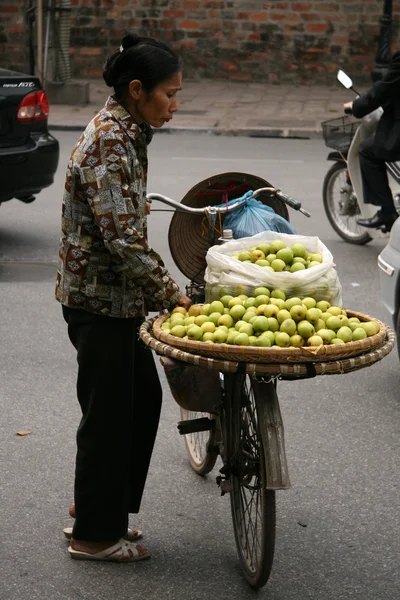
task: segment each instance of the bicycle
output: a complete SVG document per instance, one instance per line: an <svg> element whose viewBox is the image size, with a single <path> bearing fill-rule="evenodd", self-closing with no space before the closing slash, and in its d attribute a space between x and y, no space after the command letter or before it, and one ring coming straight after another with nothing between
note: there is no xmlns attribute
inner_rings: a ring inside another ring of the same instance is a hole
<svg viewBox="0 0 400 600"><path fill-rule="evenodd" d="M240 562L245 579L254 588L261 588L269 579L274 558L276 523L276 491L291 488L285 449L284 430L277 392L277 381L309 378L325 374L341 374L369 366L383 359L392 349L395 343L395 333L379 321L380 331L373 342L371 337L356 343L356 348L344 353L336 347L329 357L325 353L302 362L286 362L280 358L264 363L245 362L243 357L223 359L205 354L182 350L168 342L169 335L164 336L155 330L158 318L145 321L140 328L141 340L165 359L171 358L178 372L175 382L185 387L186 395L183 399L165 367L172 394L180 406L181 419L178 425L179 432L185 436L185 446L192 469L201 476L211 472L219 455L223 461L217 480L222 495L229 493L234 534ZM221 192L226 198L225 212L239 208L243 203L228 204L229 197L256 188L254 195L274 208L275 212L289 220L287 205L310 217L308 212L301 208L301 204L257 177L235 173L229 173L210 178L206 183L206 192L200 201L201 207L194 207L190 192L201 190L201 184L193 188L180 203L159 194L149 194L150 199L159 200L173 207L174 212L169 231L169 242L174 261L191 282L186 287L187 293L197 304L205 301L205 290L201 267L205 265L205 249L221 241L221 231L216 225L221 215L210 202L208 191L219 179L222 185L213 190L215 203L221 205ZM184 224L190 227L194 215L208 216L207 238L199 233L197 241L193 231L184 232ZM188 249L179 254L182 231L188 236L199 257L193 256L187 261ZM351 311L347 313L367 321L373 318ZM259 189L254 183L263 185Z"/></svg>
<svg viewBox="0 0 400 600"><path fill-rule="evenodd" d="M290 488L284 445L283 426L276 390L276 379L259 380L244 373L229 373L219 372L220 402L213 413L205 413L181 407L181 420L178 426L179 432L185 436L185 445L191 467L197 474L203 476L212 471L219 455L222 459L223 465L217 480L222 495L230 492L232 518L236 543L245 578L252 587L259 588L265 585L270 575L274 554L276 521L275 490ZM157 200L173 207L179 213L208 216L208 228L207 245L211 246L216 242L215 237L218 212L212 204L202 208L190 207L162 195L153 193L147 196L153 201ZM280 204L280 213L289 220L286 205L309 216L300 203L269 184L254 191L252 197L260 197L271 206L273 198ZM204 287L195 272L186 288L187 293L196 303L204 302ZM244 204L245 200L219 210L224 214L239 208Z"/></svg>

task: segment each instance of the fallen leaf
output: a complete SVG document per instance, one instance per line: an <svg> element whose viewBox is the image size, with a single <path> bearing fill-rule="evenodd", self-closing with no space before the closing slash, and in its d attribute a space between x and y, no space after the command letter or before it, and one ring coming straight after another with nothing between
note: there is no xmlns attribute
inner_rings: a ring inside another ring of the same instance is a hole
<svg viewBox="0 0 400 600"><path fill-rule="evenodd" d="M24 436L28 435L32 433L32 431L28 430L21 430L16 432L16 435L20 436Z"/></svg>

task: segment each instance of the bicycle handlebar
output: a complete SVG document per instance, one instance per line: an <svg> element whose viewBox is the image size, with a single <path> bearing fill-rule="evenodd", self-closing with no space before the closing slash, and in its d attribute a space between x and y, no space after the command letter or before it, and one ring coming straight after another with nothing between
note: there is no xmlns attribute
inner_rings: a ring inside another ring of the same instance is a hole
<svg viewBox="0 0 400 600"><path fill-rule="evenodd" d="M171 206L184 212L195 214L203 214L207 211L212 214L214 214L219 210L224 213L230 212L242 206L246 203L246 200L239 201L227 206L223 206L218 209L214 206L210 206L199 208L190 207L161 194L155 193L150 193L146 196L150 201L157 200ZM311 217L310 213L301 207L301 203L290 196L284 193L280 190L273 187L265 187L254 191L250 198L254 198L262 193L266 193L273 195L293 209L299 211L307 217Z"/></svg>

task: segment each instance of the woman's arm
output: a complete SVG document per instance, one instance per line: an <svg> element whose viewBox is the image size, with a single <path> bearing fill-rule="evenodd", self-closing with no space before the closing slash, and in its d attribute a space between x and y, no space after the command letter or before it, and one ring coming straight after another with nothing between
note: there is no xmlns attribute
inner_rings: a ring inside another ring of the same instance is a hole
<svg viewBox="0 0 400 600"><path fill-rule="evenodd" d="M137 182L136 188L138 192L131 196L131 192L134 174L128 163L128 154L121 141L108 134L102 135L90 146L90 154L84 156L77 168L81 187L88 201L106 246L110 253L122 257L120 269L125 271L128 278L136 286L141 288L150 305L157 310L175 305L182 295L178 286L168 273L160 256L149 246L145 237L137 229L137 220L143 217L140 213L143 209L139 204L141 181ZM118 153L114 150L118 145ZM98 162L93 164L96 157Z"/></svg>

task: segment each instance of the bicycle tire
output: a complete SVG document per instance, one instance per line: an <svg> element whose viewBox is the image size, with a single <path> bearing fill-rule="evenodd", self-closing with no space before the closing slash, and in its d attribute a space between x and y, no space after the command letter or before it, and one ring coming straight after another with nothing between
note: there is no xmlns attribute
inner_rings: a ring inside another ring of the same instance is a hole
<svg viewBox="0 0 400 600"><path fill-rule="evenodd" d="M334 188L336 181L344 174L343 183L346 183L346 177L347 167L345 162L340 161L333 164L326 175L324 180L323 189L323 203L326 215L332 227L341 238L347 242L358 245L363 245L372 240L371 236L360 226L356 222L356 215L349 215L345 220L335 209L335 205L340 205L340 200L335 200L335 192Z"/></svg>
<svg viewBox="0 0 400 600"><path fill-rule="evenodd" d="M198 475L203 476L209 473L213 470L215 464L218 456L218 451L215 445L215 428L214 423L209 431L198 432L184 435L185 446L191 467ZM206 416L210 417L209 413L196 412L184 409L180 407L181 421L194 419Z"/></svg>
<svg viewBox="0 0 400 600"><path fill-rule="evenodd" d="M236 544L243 574L250 586L257 589L265 585L270 576L274 556L276 528L276 507L275 490L267 490L267 479L262 439L258 425L261 419L259 414L264 402L255 402L255 394L259 394L258 389L252 385L250 377L236 374L228 392L226 402L227 423L226 442L229 449L230 493L232 519ZM255 521L251 518L255 507Z"/></svg>

